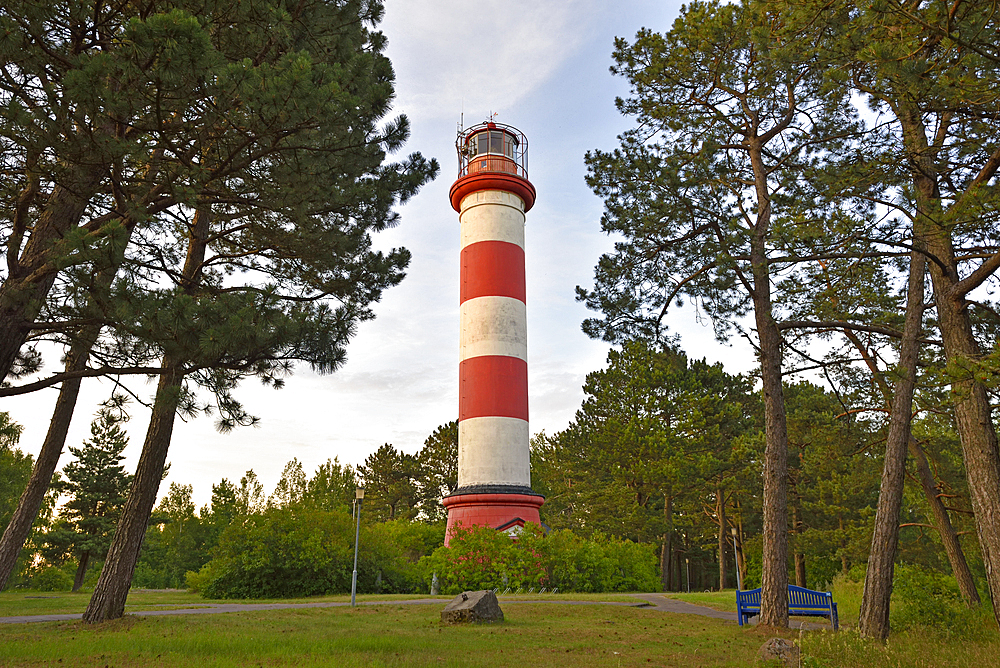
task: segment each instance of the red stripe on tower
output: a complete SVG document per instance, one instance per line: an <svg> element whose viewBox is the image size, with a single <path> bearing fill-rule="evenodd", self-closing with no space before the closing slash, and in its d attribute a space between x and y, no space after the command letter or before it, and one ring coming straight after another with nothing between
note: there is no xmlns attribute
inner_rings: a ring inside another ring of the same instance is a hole
<svg viewBox="0 0 1000 668"><path fill-rule="evenodd" d="M460 396L459 421L471 418L496 416L528 420L527 380L527 362L516 357L493 355L473 357L460 362Z"/></svg>
<svg viewBox="0 0 1000 668"><path fill-rule="evenodd" d="M504 296L526 302L525 267L525 251L518 245L504 241L489 240L475 243L464 247L461 252L461 278L460 301L464 302L477 297L488 296Z"/></svg>

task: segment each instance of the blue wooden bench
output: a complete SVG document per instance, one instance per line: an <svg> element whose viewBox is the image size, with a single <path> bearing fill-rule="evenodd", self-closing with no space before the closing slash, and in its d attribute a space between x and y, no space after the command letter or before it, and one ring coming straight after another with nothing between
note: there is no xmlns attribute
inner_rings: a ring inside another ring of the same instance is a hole
<svg viewBox="0 0 1000 668"><path fill-rule="evenodd" d="M837 609L837 604L833 601L831 592L820 592L792 585L788 585L789 603L789 616L817 616L829 619L834 630L838 630L839 624ZM761 588L747 591L737 591L737 607L738 619L740 626L749 623L749 619L754 616L759 615L761 603Z"/></svg>

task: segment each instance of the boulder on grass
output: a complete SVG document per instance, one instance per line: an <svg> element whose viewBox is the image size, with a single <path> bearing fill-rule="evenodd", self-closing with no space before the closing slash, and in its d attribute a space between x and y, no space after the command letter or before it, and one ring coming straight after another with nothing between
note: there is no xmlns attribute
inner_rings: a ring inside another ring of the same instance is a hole
<svg viewBox="0 0 1000 668"><path fill-rule="evenodd" d="M768 640L760 649L758 653L758 660L766 665L771 664L776 661L781 663L779 665L795 668L799 665L800 650L792 641L779 637L775 637Z"/></svg>
<svg viewBox="0 0 1000 668"><path fill-rule="evenodd" d="M495 594L489 590L468 591L461 594L447 604L441 614L442 622L451 624L462 623L484 623L503 622L504 616Z"/></svg>

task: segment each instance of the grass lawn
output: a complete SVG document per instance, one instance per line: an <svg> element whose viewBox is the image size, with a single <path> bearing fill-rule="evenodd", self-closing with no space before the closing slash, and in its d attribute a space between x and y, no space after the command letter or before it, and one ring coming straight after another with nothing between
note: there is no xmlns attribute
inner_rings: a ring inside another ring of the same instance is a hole
<svg viewBox="0 0 1000 668"><path fill-rule="evenodd" d="M442 603L263 611L224 614L145 618L131 617L95 627L77 621L0 626L0 666L103 666L152 668L159 666L323 666L350 667L413 666L523 667L599 666L753 666L758 648L773 634L758 628L739 627L732 622L623 606L577 606L539 603L520 605L510 598L501 599L507 621L500 625L452 627L439 624ZM995 665L1000 652L1000 634L993 630L986 614L982 632L973 639L949 639L937 632L912 632L893 635L887 646L867 642L851 630L835 634L827 632L782 633L802 646L804 668L936 666L982 668ZM182 593L132 593L150 607L205 604L199 596ZM69 600L81 610L87 594ZM3 595L5 605L10 607L9 594ZM52 602L61 599L27 599Z"/></svg>
<svg viewBox="0 0 1000 668"><path fill-rule="evenodd" d="M213 604L236 603L300 603L334 601L341 602L351 601L349 594L290 599L236 599L216 600L203 598L198 594L182 591L159 591L131 590L126 603L126 612L145 610L179 608L197 608ZM91 595L91 591L81 591L76 593L64 592L9 591L0 593L0 617L8 616L81 613L85 610ZM624 594L526 594L501 596L499 601L536 600L581 600L637 602L634 597ZM371 595L359 594L357 600L363 602L367 601L436 598L444 601L451 600L452 596L431 597L426 595Z"/></svg>
<svg viewBox="0 0 1000 668"><path fill-rule="evenodd" d="M95 627L76 622L0 626L0 665L7 666L318 666L462 666L492 668L499 666L750 666L762 639L731 624L704 618L659 613L646 609L614 606L522 605L507 600L504 605L505 624L455 627L439 624L441 605L421 605L285 610L205 616L130 618Z"/></svg>
<svg viewBox="0 0 1000 668"><path fill-rule="evenodd" d="M339 595L292 599L251 599L243 600L233 599L221 600L205 599L198 594L185 591L157 591L131 590L126 603L126 612L144 610L177 608L196 608L219 603L296 603L330 601L350 601L350 595ZM0 617L5 616L44 614L83 613L91 597L91 591L69 592L45 592L23 591L21 592L0 592ZM372 595L358 595L358 600L426 598L420 595L411 596L401 595L384 596Z"/></svg>

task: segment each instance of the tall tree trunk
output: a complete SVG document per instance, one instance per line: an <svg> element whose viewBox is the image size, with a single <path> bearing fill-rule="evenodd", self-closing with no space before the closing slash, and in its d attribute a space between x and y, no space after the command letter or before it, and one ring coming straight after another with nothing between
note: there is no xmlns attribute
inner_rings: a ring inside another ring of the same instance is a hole
<svg viewBox="0 0 1000 668"><path fill-rule="evenodd" d="M952 381L952 395L956 400L955 407L956 421L963 450L963 457L973 510L996 622L1000 626L1000 455L988 396L985 388L970 372L964 377ZM956 301L948 295L947 285L951 282L932 263L931 274L935 280L935 297L946 355L950 368L961 368L965 363L978 357L978 351L971 329L963 298Z"/></svg>
<svg viewBox="0 0 1000 668"><path fill-rule="evenodd" d="M31 527L37 518L63 449L79 393L81 379L73 378L62 383L46 435L26 487L20 498L13 515L0 540L0 589L5 587L15 567L20 552L31 531ZM87 367L89 352L96 337L96 331L93 337L86 341L83 336L71 348L66 360L65 367L67 371L81 370Z"/></svg>
<svg viewBox="0 0 1000 668"><path fill-rule="evenodd" d="M734 552L736 556L736 563L742 585L746 589L747 568L744 550L744 537L742 508L739 500L739 496L734 494L734 502L737 513L737 518L735 524L737 531L734 541Z"/></svg>
<svg viewBox="0 0 1000 668"><path fill-rule="evenodd" d="M918 475L925 498L932 512L934 524L941 540L964 601L970 607L980 604L980 598L962 547L947 510L939 495L938 488L924 452L912 434L908 444L909 455L914 459ZM853 332L846 330L844 334L856 348L873 374L873 379L891 412L892 394L880 369L861 341Z"/></svg>
<svg viewBox="0 0 1000 668"><path fill-rule="evenodd" d="M769 234L771 206L767 169L763 161L762 149L768 138L748 137L745 143L754 174L757 203L757 215L750 243L750 260L753 286L748 286L752 298L758 335L765 422L765 443L763 481L763 523L762 582L760 624L782 628L788 627L788 528L787 495L788 476L787 463L787 426L782 384L782 339L773 316L771 297L771 281L766 243ZM780 124L769 131L771 137L784 128ZM784 121L785 127L790 120L790 114Z"/></svg>
<svg viewBox="0 0 1000 668"><path fill-rule="evenodd" d="M718 541L719 565L719 591L726 589L726 546L727 542L726 535L726 531L727 525L725 513L725 499L721 489L717 489L716 493L717 499L717 514L719 525Z"/></svg>
<svg viewBox="0 0 1000 668"><path fill-rule="evenodd" d="M72 378L62 382L48 430L25 490L21 496L15 512L0 541L0 589L4 588L15 567L17 558L30 533L31 527L38 515L63 449L74 412L81 385L82 378ZM100 335L101 327L94 325L81 328L66 357L65 368L66 372L81 371L87 368L91 350ZM124 242L112 250L111 258L107 265L98 269L93 294L97 294L111 287L118 270L124 260L125 249L136 225L136 219L128 217L122 222L127 233Z"/></svg>
<svg viewBox="0 0 1000 668"><path fill-rule="evenodd" d="M921 251L915 249L911 254L904 327L900 348L897 380L894 391L884 465L859 620L859 628L862 634L885 642L889 633L889 610L892 587L894 562L898 545L899 522L905 477L905 464L910 435L913 397L924 303L925 258Z"/></svg>
<svg viewBox="0 0 1000 668"><path fill-rule="evenodd" d="M667 531L664 533L662 541L660 565L661 571L661 584L664 591L673 591L673 585L671 576L672 570L673 546L672 497L669 493L664 496L664 511L667 527Z"/></svg>
<svg viewBox="0 0 1000 668"><path fill-rule="evenodd" d="M986 388L970 369L981 356L972 328L967 308L966 293L959 288L960 278L949 225L941 222L943 217L935 151L927 144L927 136L919 110L903 101L896 111L902 130L915 187L916 211L914 222L914 237L932 259L930 272L937 315L946 359L953 374L951 385L957 427L963 450L963 456L975 520L996 622L1000 626L1000 452Z"/></svg>
<svg viewBox="0 0 1000 668"><path fill-rule="evenodd" d="M162 477L176 412L180 400L183 371L176 361L164 358L163 367L169 370L161 375L143 448L133 481L95 590L83 616L84 622L95 623L119 618L123 615L126 600L145 533Z"/></svg>
<svg viewBox="0 0 1000 668"><path fill-rule="evenodd" d="M126 601L148 522L155 503L171 439L174 422L181 395L185 360L165 355L162 364L165 371L160 377L151 417L137 470L94 592L83 616L84 621L94 624L123 616ZM210 209L206 207L196 211L191 229L186 260L182 271L181 282L183 289L192 294L199 289L212 216Z"/></svg>
<svg viewBox="0 0 1000 668"><path fill-rule="evenodd" d="M849 562L846 553L846 542L844 538L844 525L842 516L838 516L838 523L840 535L839 546L841 549L841 572L846 575L849 570Z"/></svg>
<svg viewBox="0 0 1000 668"><path fill-rule="evenodd" d="M78 592L83 583L88 565L90 560L90 552L86 551L80 556L78 568L75 577L73 586L71 592Z"/></svg>
<svg viewBox="0 0 1000 668"><path fill-rule="evenodd" d="M914 458L921 485L932 511L938 531L964 601L968 607L974 607L981 602L975 583L956 532L951 522L946 508L940 498L936 484L925 454L916 440L911 437L909 444L910 455Z"/></svg>
<svg viewBox="0 0 1000 668"><path fill-rule="evenodd" d="M16 240L10 240L7 252L8 274L0 288L0 382L10 373L18 353L25 342L40 311L57 274L59 263L53 261L54 248L70 229L77 226L86 208L91 194L101 181L104 173L101 169L91 169L71 173L72 184L55 186L49 195L44 210L31 227L32 233L20 255L14 244L20 244L20 234Z"/></svg>
<svg viewBox="0 0 1000 668"><path fill-rule="evenodd" d="M758 338L765 420L765 451L764 455L762 585L760 624L783 628L788 627L788 571L787 454L787 427L782 384L782 339L772 314L769 267L766 246L771 211L766 173L759 146L749 151L755 174L758 205L758 215L750 246L750 259L753 276L752 296Z"/></svg>
<svg viewBox="0 0 1000 668"><path fill-rule="evenodd" d="M803 588L807 587L805 555L801 552L797 544L794 553L794 565L795 569L796 585ZM803 533L803 525L799 513L799 504L795 503L790 508L791 519L793 531L797 537Z"/></svg>

